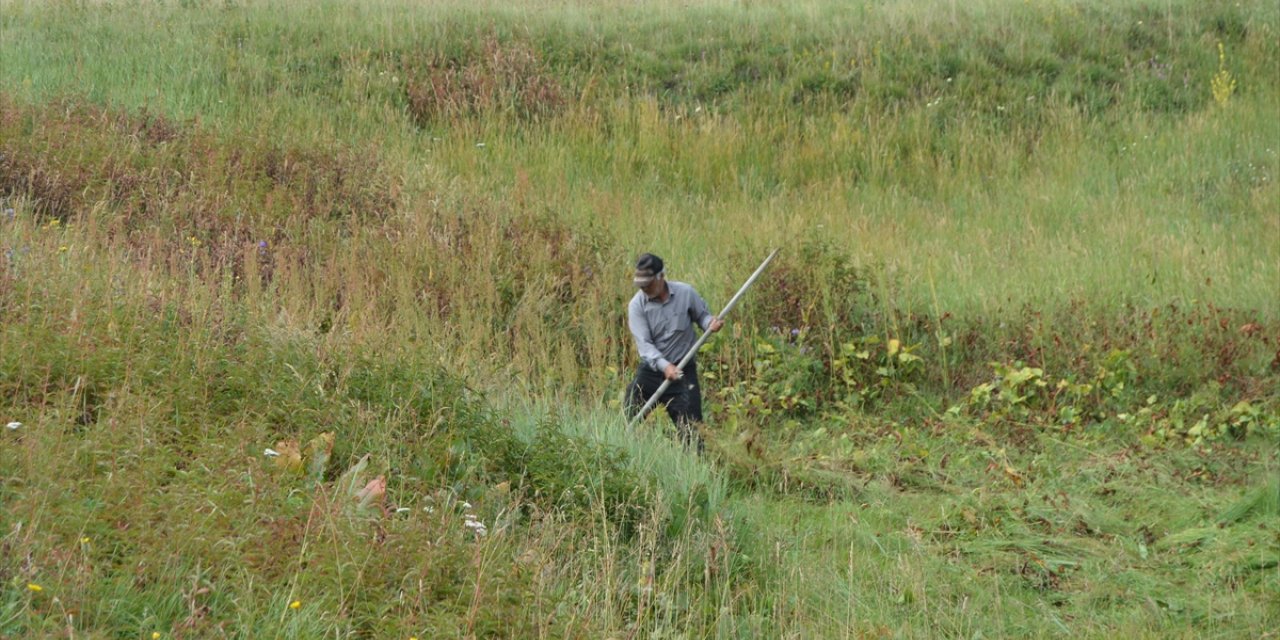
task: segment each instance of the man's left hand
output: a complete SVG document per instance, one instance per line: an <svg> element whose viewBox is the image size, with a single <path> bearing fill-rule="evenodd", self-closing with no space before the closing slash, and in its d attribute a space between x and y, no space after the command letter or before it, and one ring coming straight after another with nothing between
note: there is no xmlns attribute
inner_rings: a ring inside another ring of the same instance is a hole
<svg viewBox="0 0 1280 640"><path fill-rule="evenodd" d="M713 316L708 328L708 331L713 333L718 331L724 326L724 321L717 317Z"/></svg>

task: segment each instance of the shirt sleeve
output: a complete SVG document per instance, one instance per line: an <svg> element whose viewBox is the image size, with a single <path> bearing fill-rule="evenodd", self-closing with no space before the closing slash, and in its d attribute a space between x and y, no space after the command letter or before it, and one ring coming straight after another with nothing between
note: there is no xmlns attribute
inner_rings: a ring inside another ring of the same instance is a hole
<svg viewBox="0 0 1280 640"><path fill-rule="evenodd" d="M655 371L663 371L670 362L664 358L661 352L653 342L650 328L641 308L641 303L633 300L628 307L628 313L629 327L637 346L640 359L648 366Z"/></svg>
<svg viewBox="0 0 1280 640"><path fill-rule="evenodd" d="M690 288L691 295L690 310L690 315L694 319L704 332L708 330L713 317L706 302L702 298L694 289Z"/></svg>

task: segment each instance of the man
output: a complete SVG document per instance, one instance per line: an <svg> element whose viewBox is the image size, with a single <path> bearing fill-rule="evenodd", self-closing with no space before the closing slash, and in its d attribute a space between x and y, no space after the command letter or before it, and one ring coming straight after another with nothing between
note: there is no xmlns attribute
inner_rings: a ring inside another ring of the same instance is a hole
<svg viewBox="0 0 1280 640"><path fill-rule="evenodd" d="M628 307L629 326L635 340L641 361L627 395L627 405L632 416L637 413L665 380L672 381L659 401L665 404L669 416L675 424L682 443L687 447L695 444L699 453L703 451L703 442L696 425L702 422L701 396L695 360L691 360L682 372L677 366L697 340L693 327L695 323L704 331L717 332L724 323L709 311L706 303L689 284L666 280L663 260L655 255L646 252L637 259L633 282L639 290L631 300Z"/></svg>

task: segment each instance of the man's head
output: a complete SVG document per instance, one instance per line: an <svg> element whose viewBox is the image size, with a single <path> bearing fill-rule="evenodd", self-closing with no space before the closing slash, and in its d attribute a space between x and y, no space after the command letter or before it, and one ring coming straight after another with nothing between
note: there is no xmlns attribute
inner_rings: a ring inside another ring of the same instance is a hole
<svg viewBox="0 0 1280 640"><path fill-rule="evenodd" d="M637 259L633 281L636 287L644 291L652 297L653 292L658 291L658 287L664 278L664 264L661 258L651 253L644 253Z"/></svg>

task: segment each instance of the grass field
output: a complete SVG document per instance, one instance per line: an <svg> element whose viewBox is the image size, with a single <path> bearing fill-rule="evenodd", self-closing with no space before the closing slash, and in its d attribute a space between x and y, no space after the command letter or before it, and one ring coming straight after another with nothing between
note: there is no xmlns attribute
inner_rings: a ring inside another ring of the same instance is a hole
<svg viewBox="0 0 1280 640"><path fill-rule="evenodd" d="M0 622L0 638L409 637L756 638L1273 637L1280 624L1280 146L1280 9L1268 2L668 2L109 2L0 2L0 417ZM782 254L699 359L706 378L708 455L687 455L657 418L628 431L618 403L636 359L623 315L633 257L652 249L717 308L773 247Z"/></svg>

